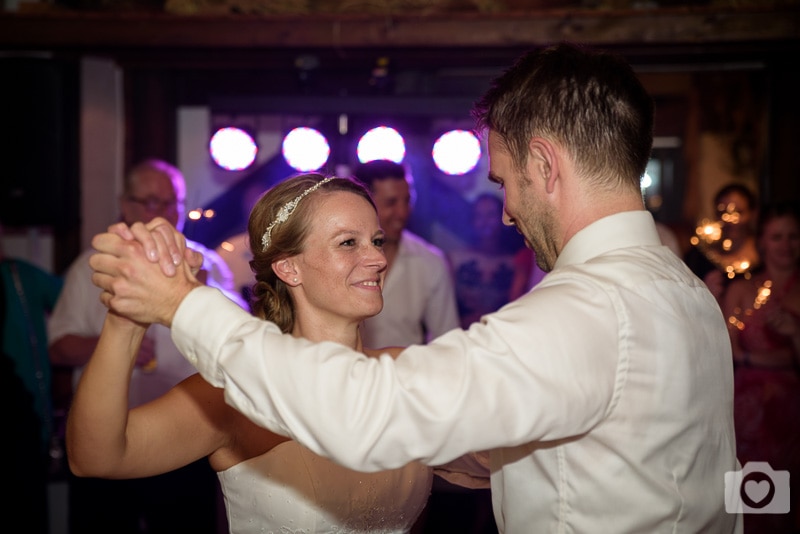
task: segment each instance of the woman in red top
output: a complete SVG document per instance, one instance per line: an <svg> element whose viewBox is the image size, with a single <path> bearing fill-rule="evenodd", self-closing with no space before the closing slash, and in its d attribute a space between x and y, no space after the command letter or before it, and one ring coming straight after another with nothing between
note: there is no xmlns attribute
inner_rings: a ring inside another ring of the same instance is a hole
<svg viewBox="0 0 800 534"><path fill-rule="evenodd" d="M743 465L749 461L767 461L774 470L789 470L792 487L791 496L796 503L800 477L800 350L800 215L792 206L771 206L761 210L758 238L761 265L750 278L737 280L730 285L725 295L724 308L731 336L735 370L734 416L737 439L737 456ZM792 532L797 528L795 514L746 514L744 530L755 532Z"/></svg>

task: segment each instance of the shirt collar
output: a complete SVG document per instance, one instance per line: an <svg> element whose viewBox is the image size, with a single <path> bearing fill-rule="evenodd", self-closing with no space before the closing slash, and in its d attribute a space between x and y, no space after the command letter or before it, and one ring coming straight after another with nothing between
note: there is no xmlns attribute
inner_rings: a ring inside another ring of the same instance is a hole
<svg viewBox="0 0 800 534"><path fill-rule="evenodd" d="M604 217L592 223L575 234L566 244L555 262L554 269L571 265L584 263L593 258L613 250L641 246L657 246L661 244L651 213L645 210L623 212Z"/></svg>

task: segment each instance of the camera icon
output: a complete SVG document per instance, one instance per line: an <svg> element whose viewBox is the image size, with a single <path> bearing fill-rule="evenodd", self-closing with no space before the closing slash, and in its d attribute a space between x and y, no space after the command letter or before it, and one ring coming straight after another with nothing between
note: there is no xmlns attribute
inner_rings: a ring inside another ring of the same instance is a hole
<svg viewBox="0 0 800 534"><path fill-rule="evenodd" d="M784 470L775 470L766 462L747 462L740 471L729 471L724 474L725 494L725 508L727 513L784 514L790 512L790 505L789 472Z"/></svg>

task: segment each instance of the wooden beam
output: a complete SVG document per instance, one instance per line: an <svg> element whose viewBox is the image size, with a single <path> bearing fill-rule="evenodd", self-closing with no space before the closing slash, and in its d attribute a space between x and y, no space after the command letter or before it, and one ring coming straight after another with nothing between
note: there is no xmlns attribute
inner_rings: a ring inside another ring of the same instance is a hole
<svg viewBox="0 0 800 534"><path fill-rule="evenodd" d="M706 44L713 43L797 41L800 34L800 11L795 7L779 9L727 9L676 7L620 10L543 10L532 12L509 12L500 14L460 13L369 15L335 15L325 14L281 16L246 15L238 16L182 16L160 13L76 12L0 13L0 48L23 49L147 47L187 47L255 48L322 47L328 48L399 47L530 47L566 40L596 45L627 44Z"/></svg>

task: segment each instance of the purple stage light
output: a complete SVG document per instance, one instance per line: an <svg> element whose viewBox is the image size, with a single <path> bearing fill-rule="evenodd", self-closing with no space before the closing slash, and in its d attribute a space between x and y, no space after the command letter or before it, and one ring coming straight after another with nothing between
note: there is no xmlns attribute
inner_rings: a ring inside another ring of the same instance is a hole
<svg viewBox="0 0 800 534"><path fill-rule="evenodd" d="M287 163L296 170L302 172L314 171L320 169L327 161L330 154L330 146L324 135L315 129L307 127L298 127L289 132L283 140L282 153Z"/></svg>
<svg viewBox="0 0 800 534"><path fill-rule="evenodd" d="M219 128L213 135L209 143L209 150L212 160L223 169L234 171L246 169L255 161L258 150L256 142L248 133L241 129L233 127Z"/></svg>
<svg viewBox="0 0 800 534"><path fill-rule="evenodd" d="M357 157L361 163L365 163L369 161L381 159L389 160L399 163L404 159L406 150L403 137L393 128L384 126L380 126L372 129L365 133L358 142L357 149Z"/></svg>
<svg viewBox="0 0 800 534"><path fill-rule="evenodd" d="M438 169L449 175L463 175L475 168L481 156L481 150L480 143L473 133L466 130L451 130L440 136L434 144L432 151L432 157Z"/></svg>

